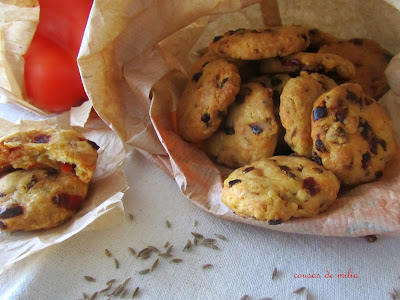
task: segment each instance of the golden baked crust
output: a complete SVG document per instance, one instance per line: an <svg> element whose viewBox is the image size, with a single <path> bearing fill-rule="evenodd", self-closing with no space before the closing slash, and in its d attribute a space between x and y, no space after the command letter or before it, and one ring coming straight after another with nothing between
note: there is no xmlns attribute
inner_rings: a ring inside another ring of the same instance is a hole
<svg viewBox="0 0 400 300"><path fill-rule="evenodd" d="M274 112L273 94L271 89L263 87L261 83L247 83L242 85L241 89L235 101L229 109L225 120L220 129L204 142L204 149L206 153L220 163L233 168L245 165L259 159L271 156L274 154L279 132L279 124L276 119Z"/></svg>
<svg viewBox="0 0 400 300"><path fill-rule="evenodd" d="M306 71L312 73L321 73L330 77L338 83L341 83L355 77L355 67L350 61L338 55L329 53L313 53L299 52L294 54L279 58L277 57L262 60L260 67L261 73L293 73L297 74L301 71Z"/></svg>
<svg viewBox="0 0 400 300"><path fill-rule="evenodd" d="M56 227L72 217L80 207L87 194L88 184L81 181L77 176L70 172L64 173L48 168L43 169L25 170L18 170L5 175L0 178L0 229L7 231L15 231L20 230L29 231Z"/></svg>
<svg viewBox="0 0 400 300"><path fill-rule="evenodd" d="M281 94L280 113L281 122L286 131L285 140L294 152L302 156L310 158L312 157L312 149L313 143L311 137L311 120L310 118L315 100L322 94L332 89L337 84L331 79L324 75L316 73L309 74L303 72L302 76L290 79L285 86Z"/></svg>
<svg viewBox="0 0 400 300"><path fill-rule="evenodd" d="M271 27L260 31L243 29L231 30L227 32L222 36L215 37L213 42L210 45L210 49L220 57L248 60L254 60L278 56L285 56L297 52L305 50L309 45L310 42L308 34L308 29L302 26L291 25L289 26Z"/></svg>
<svg viewBox="0 0 400 300"><path fill-rule="evenodd" d="M311 134L313 141L313 158L327 169L333 172L344 184L353 185L372 181L382 176L385 166L394 155L395 147L395 142L391 120L383 107L373 99L365 95L360 85L351 83L343 84L320 96L314 104L312 118L312 129Z"/></svg>
<svg viewBox="0 0 400 300"><path fill-rule="evenodd" d="M351 61L355 67L356 73L354 77L349 81L351 82L360 84L367 96L371 97L377 100L389 90L389 86L384 72L393 55L383 48L375 41L367 39L361 39L357 38L346 41L341 41L323 46L319 51L319 53L331 53L339 55Z"/></svg>
<svg viewBox="0 0 400 300"><path fill-rule="evenodd" d="M5 136L0 139L0 169L4 169L10 166L15 169L30 169L40 167L50 167L56 169L60 169L67 166L73 169L78 177L85 182L89 182L95 170L97 161L97 152L98 146L84 137L74 130L65 130L50 129L46 130L41 130L21 131Z"/></svg>
<svg viewBox="0 0 400 300"><path fill-rule="evenodd" d="M293 156L276 156L260 160L235 170L225 179L222 194L222 201L233 211L240 216L257 220L268 221L272 226L288 220L293 217L312 217L327 209L335 200L340 187L340 182L332 172L327 171L322 167L306 158Z"/></svg>
<svg viewBox="0 0 400 300"><path fill-rule="evenodd" d="M202 66L198 73L194 73L192 77L188 83L178 104L177 113L179 132L183 139L190 142L199 142L211 136L218 128L227 111L228 107L234 100L240 88L241 79L237 67L233 64L223 59L216 59Z"/></svg>

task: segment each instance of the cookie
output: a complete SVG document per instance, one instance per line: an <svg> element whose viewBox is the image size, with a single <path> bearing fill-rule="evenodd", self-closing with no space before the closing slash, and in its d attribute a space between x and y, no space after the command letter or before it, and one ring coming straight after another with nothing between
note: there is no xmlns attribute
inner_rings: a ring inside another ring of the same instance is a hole
<svg viewBox="0 0 400 300"><path fill-rule="evenodd" d="M76 175L71 172L64 173L54 169L46 168L41 169L25 170L18 170L5 175L0 178L0 229L7 231L16 231L21 230L28 231L53 228L63 223L72 217L80 207L87 194L88 184L80 180Z"/></svg>
<svg viewBox="0 0 400 300"><path fill-rule="evenodd" d="M243 29L231 30L227 32L222 36L216 36L210 45L210 49L217 55L224 58L232 58L246 60L255 60L278 56L286 56L293 53L305 50L309 45L310 42L307 28L300 26L293 25L289 26L271 27L260 31L256 30Z"/></svg>
<svg viewBox="0 0 400 300"><path fill-rule="evenodd" d="M278 57L262 60L260 66L261 73L292 73L296 74L303 70L311 73L321 73L330 77L339 83L349 80L355 76L355 67L350 61L338 55L329 53L312 53L301 52L283 57Z"/></svg>
<svg viewBox="0 0 400 300"><path fill-rule="evenodd" d="M322 94L330 90L336 86L336 83L331 79L324 75L316 73L308 74L305 71L302 75L295 78L290 79L285 86L281 94L280 113L281 122L286 131L285 140L294 152L301 156L312 158L312 149L313 143L311 137L311 118L310 118L315 100Z"/></svg>
<svg viewBox="0 0 400 300"><path fill-rule="evenodd" d="M222 120L225 116L229 106L234 100L240 88L241 79L237 68L234 64L222 59L216 59L202 66L200 70L192 75L190 80L186 86L177 108L177 118L180 136L186 141L195 143L204 140L212 135L218 128Z"/></svg>
<svg viewBox="0 0 400 300"><path fill-rule="evenodd" d="M207 154L218 162L232 168L234 168L245 165L259 159L271 156L274 154L279 132L279 125L275 116L272 90L259 83L247 83L242 85L239 93L235 101L229 109L226 118L222 124L221 128L204 143L204 149Z"/></svg>
<svg viewBox="0 0 400 300"><path fill-rule="evenodd" d="M331 53L339 55L351 61L355 67L356 75L349 81L351 82L360 84L367 96L371 97L377 100L385 94L390 89L384 72L393 55L384 49L375 41L367 39L361 39L357 38L346 41L341 41L323 46L319 51L319 53Z"/></svg>
<svg viewBox="0 0 400 300"><path fill-rule="evenodd" d="M40 167L49 167L60 170L72 169L79 178L85 182L89 182L95 170L97 161L97 151L99 147L94 142L87 140L84 136L73 130L62 130L50 129L48 130L42 130L20 131L4 137L0 139L0 170L10 167L17 169L30 169Z"/></svg>
<svg viewBox="0 0 400 300"><path fill-rule="evenodd" d="M289 156L275 156L260 160L235 170L225 179L222 194L222 201L235 213L243 217L263 221L268 221L270 225L276 225L288 220L293 217L312 217L327 209L335 200L341 184L334 174L315 163L303 157Z"/></svg>
<svg viewBox="0 0 400 300"><path fill-rule="evenodd" d="M313 159L335 174L345 185L354 185L369 182L380 178L383 174L384 168L393 156L396 147L391 120L386 110L373 99L365 95L360 85L351 83L343 84L320 96L313 105L311 136L313 140Z"/></svg>
<svg viewBox="0 0 400 300"><path fill-rule="evenodd" d="M311 28L308 32L310 39L310 44L306 51L307 52L311 52L316 53L322 46L333 43L338 41L340 40L331 34L320 30L316 28Z"/></svg>

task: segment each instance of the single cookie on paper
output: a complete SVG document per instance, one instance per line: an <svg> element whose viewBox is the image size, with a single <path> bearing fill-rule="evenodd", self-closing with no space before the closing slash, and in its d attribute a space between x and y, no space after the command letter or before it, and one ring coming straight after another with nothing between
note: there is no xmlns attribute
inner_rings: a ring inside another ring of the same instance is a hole
<svg viewBox="0 0 400 300"><path fill-rule="evenodd" d="M180 136L186 141L196 143L206 139L212 135L218 128L221 122L225 116L228 108L234 100L240 88L241 80L238 69L234 64L224 59L217 59L206 63L195 73L191 77L186 86L177 108L177 118Z"/></svg>
<svg viewBox="0 0 400 300"><path fill-rule="evenodd" d="M276 225L295 217L310 217L315 216L324 211L336 200L340 186L340 182L332 172L326 170L314 162L303 157L289 156L276 156L260 160L235 170L225 179L222 194L222 201L236 214L243 217L263 221L268 221L270 225Z"/></svg>
<svg viewBox="0 0 400 300"><path fill-rule="evenodd" d="M0 139L0 170L10 168L27 170L40 167L50 167L59 170L64 169L73 170L76 175L84 182L89 182L96 168L97 160L97 151L99 147L93 142L89 140L74 130L65 130L50 129L46 130L41 130L21 131L5 136Z"/></svg>
<svg viewBox="0 0 400 300"><path fill-rule="evenodd" d="M259 159L272 156L276 147L279 134L279 123L276 118L273 97L272 89L266 88L261 83L252 82L243 84L235 101L229 109L226 118L217 132L204 142L203 148L208 155L216 161L229 167L234 168L245 165Z"/></svg>
<svg viewBox="0 0 400 300"><path fill-rule="evenodd" d="M309 45L310 41L308 33L308 29L302 26L294 25L288 25L286 26L272 27L261 30L240 29L227 31L223 36L216 36L209 47L215 54L221 57L248 60L255 60L279 56L285 56L297 52L305 50Z"/></svg>
<svg viewBox="0 0 400 300"><path fill-rule="evenodd" d="M326 45L320 48L319 53L331 53L339 55L351 61L355 67L356 73L350 82L360 84L367 96L371 97L377 100L385 94L390 89L384 72L393 55L388 51L383 48L375 41L368 39L355 38L347 41L340 41Z"/></svg>
<svg viewBox="0 0 400 300"><path fill-rule="evenodd" d="M50 168L40 168L29 170L19 170L3 175L0 179L0 229L6 231L28 231L53 228L60 225L73 216L81 206L87 194L88 184L79 179L76 175L71 172L64 173L58 170Z"/></svg>
<svg viewBox="0 0 400 300"><path fill-rule="evenodd" d="M336 86L336 84L333 80L323 74L313 73L309 74L304 71L300 76L290 79L285 86L281 94L280 113L281 122L286 131L285 140L294 152L301 156L311 158L313 143L311 136L311 115L314 103L320 95L330 90Z"/></svg>
<svg viewBox="0 0 400 300"><path fill-rule="evenodd" d="M351 83L343 84L320 96L314 103L312 117L311 134L313 141L313 159L335 174L345 185L354 185L369 182L380 178L383 174L385 167L394 155L396 145L391 120L386 110L382 107L374 99L367 96L363 91L360 85Z"/></svg>

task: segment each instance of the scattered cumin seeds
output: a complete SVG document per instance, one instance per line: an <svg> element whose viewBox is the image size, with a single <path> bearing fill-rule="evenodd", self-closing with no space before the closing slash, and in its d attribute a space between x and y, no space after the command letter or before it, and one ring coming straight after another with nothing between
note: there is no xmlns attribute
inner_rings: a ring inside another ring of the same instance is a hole
<svg viewBox="0 0 400 300"><path fill-rule="evenodd" d="M111 252L107 249L105 249L105 254L107 257L111 257L112 256Z"/></svg>
<svg viewBox="0 0 400 300"><path fill-rule="evenodd" d="M205 244L212 244L216 242L216 240L215 239L207 238L205 239L203 239L202 242L203 246Z"/></svg>
<svg viewBox="0 0 400 300"><path fill-rule="evenodd" d="M195 237L199 239L203 239L204 237L204 236L196 232L191 232L191 234Z"/></svg>
<svg viewBox="0 0 400 300"><path fill-rule="evenodd" d="M167 220L166 219L166 224L167 228L171 228L171 223Z"/></svg>
<svg viewBox="0 0 400 300"><path fill-rule="evenodd" d="M172 251L173 245L169 246L169 247L166 251L166 253L170 253Z"/></svg>
<svg viewBox="0 0 400 300"><path fill-rule="evenodd" d="M116 280L117 279L112 279L108 281L107 280L106 285L112 285Z"/></svg>
<svg viewBox="0 0 400 300"><path fill-rule="evenodd" d="M174 263L178 263L182 262L182 259L176 258L174 259L173 259L170 261Z"/></svg>
<svg viewBox="0 0 400 300"><path fill-rule="evenodd" d="M138 257L146 256L146 255L151 253L153 251L147 247L143 249L139 251L139 252L137 256Z"/></svg>
<svg viewBox="0 0 400 300"><path fill-rule="evenodd" d="M276 267L275 267L272 273L271 278L272 280L276 277L278 272Z"/></svg>
<svg viewBox="0 0 400 300"><path fill-rule="evenodd" d="M118 269L119 269L119 261L115 258L114 257L115 268Z"/></svg>
<svg viewBox="0 0 400 300"><path fill-rule="evenodd" d="M136 252L133 248L129 247L128 248L130 252L133 256L136 256Z"/></svg>
<svg viewBox="0 0 400 300"><path fill-rule="evenodd" d="M297 293L295 294L303 292L306 288L305 287L301 287L297 289L292 292L295 293Z"/></svg>
<svg viewBox="0 0 400 300"><path fill-rule="evenodd" d="M367 242L372 243L376 242L377 240L377 236L375 235L369 235L365 236L365 237L367 241Z"/></svg>
<svg viewBox="0 0 400 300"><path fill-rule="evenodd" d="M105 288L99 291L101 293L108 292L106 291L110 290L111 286L112 288L112 282L111 284L107 284L109 285Z"/></svg>
<svg viewBox="0 0 400 300"><path fill-rule="evenodd" d="M164 246L164 248L167 248L169 245L169 241L167 241Z"/></svg>
<svg viewBox="0 0 400 300"><path fill-rule="evenodd" d="M219 234L214 234L216 237L222 240L226 241L228 239L224 236Z"/></svg>
<svg viewBox="0 0 400 300"><path fill-rule="evenodd" d="M115 289L111 295L113 296L117 296L121 294L124 289L124 287L122 283L121 285L120 285Z"/></svg>
<svg viewBox="0 0 400 300"><path fill-rule="evenodd" d="M152 251L158 253L162 252L157 248L153 246L149 246L148 248Z"/></svg>
<svg viewBox="0 0 400 300"><path fill-rule="evenodd" d="M84 276L84 279L87 281L91 282L95 282L96 280L96 279L90 276Z"/></svg>
<svg viewBox="0 0 400 300"><path fill-rule="evenodd" d="M203 266L202 264L202 269L208 269L213 267L213 265L211 264L204 264Z"/></svg>
<svg viewBox="0 0 400 300"><path fill-rule="evenodd" d="M98 292L93 293L90 297L89 300L93 300L96 299Z"/></svg>
<svg viewBox="0 0 400 300"><path fill-rule="evenodd" d="M150 269L145 269L140 271L139 270L139 274L143 275L149 273L150 271Z"/></svg>
<svg viewBox="0 0 400 300"><path fill-rule="evenodd" d="M136 297L138 295L139 291L139 287L136 287L136 288L133 293L132 295L132 299Z"/></svg>

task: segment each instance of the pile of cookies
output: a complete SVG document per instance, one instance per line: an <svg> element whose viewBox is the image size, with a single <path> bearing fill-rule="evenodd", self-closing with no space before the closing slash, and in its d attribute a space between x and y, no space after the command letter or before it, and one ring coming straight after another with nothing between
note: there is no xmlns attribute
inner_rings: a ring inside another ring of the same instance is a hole
<svg viewBox="0 0 400 300"><path fill-rule="evenodd" d="M51 129L43 130L20 131L0 138L0 229L9 232L21 230L28 231L52 228L60 225L73 216L78 211L86 197L88 190L88 186L96 167L98 146L74 130L63 130Z"/></svg>
<svg viewBox="0 0 400 300"><path fill-rule="evenodd" d="M393 56L376 42L368 39L341 40L326 32L297 25L289 25L258 30L239 29L226 32L223 36L217 36L194 64L191 71L189 80L178 104L177 115L179 132L182 138L204 150L214 162L235 169L224 182L222 201L234 212L243 217L266 221L275 225L294 217L312 217L327 209L336 199L341 185L353 186L379 179L383 174L384 168L394 155L396 146L391 121L386 111L377 101L389 88L384 71Z"/></svg>

